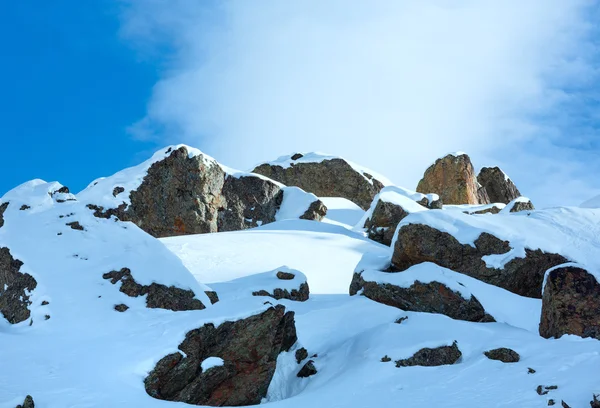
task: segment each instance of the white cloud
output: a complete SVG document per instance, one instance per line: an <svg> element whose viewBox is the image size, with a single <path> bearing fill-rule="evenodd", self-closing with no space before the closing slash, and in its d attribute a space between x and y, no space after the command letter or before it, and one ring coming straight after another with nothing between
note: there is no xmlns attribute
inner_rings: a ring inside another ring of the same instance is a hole
<svg viewBox="0 0 600 408"><path fill-rule="evenodd" d="M460 149L469 152L476 165L501 164L525 193L540 204L576 204L591 194L588 188L600 186L581 165L582 153L564 145L582 123L571 115L597 77L593 62L598 52L591 47L590 2L583 0L520 0L344 1L340 0L195 2L183 0L151 0L131 2L123 15L123 35L146 52L168 44L172 45L163 79L155 86L146 117L131 128L139 136L153 135L163 142L182 141L196 146L229 165L243 169L290 152L319 150L341 155L384 174L402 186L414 188L426 167L439 155ZM584 144L597 133L592 129L583 136ZM565 187L558 194L557 183Z"/></svg>

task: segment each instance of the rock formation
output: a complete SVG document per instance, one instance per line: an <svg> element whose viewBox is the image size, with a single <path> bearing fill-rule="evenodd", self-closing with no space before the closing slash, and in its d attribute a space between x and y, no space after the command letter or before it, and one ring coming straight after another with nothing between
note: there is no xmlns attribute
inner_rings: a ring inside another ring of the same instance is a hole
<svg viewBox="0 0 600 408"><path fill-rule="evenodd" d="M484 353L486 357L492 360L496 360L505 363L515 363L520 361L520 357L518 353L511 349L507 348L496 348L498 349L489 350Z"/></svg>
<svg viewBox="0 0 600 408"><path fill-rule="evenodd" d="M424 348L420 350L411 357L406 359L396 360L396 367L422 366L433 367L431 366L451 365L456 363L461 358L462 354L458 346L456 341L450 346L443 346L435 348Z"/></svg>
<svg viewBox="0 0 600 408"><path fill-rule="evenodd" d="M30 311L28 307L31 305L30 296L31 292L36 288L37 284L36 280L29 274L20 272L23 261L13 258L8 247L0 247L0 311L6 320L10 323L15 324L27 320L30 316Z"/></svg>
<svg viewBox="0 0 600 408"><path fill-rule="evenodd" d="M521 194L510 178L498 167L483 167L477 177L477 180L481 186L485 189L491 203L502 203L507 204L516 198L521 196Z"/></svg>

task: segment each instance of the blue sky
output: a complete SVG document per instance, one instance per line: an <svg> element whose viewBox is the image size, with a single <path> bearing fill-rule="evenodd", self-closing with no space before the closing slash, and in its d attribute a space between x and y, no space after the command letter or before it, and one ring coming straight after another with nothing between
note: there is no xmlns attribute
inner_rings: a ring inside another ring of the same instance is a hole
<svg viewBox="0 0 600 408"><path fill-rule="evenodd" d="M600 192L600 59L599 0L433 0L427 1L357 0L349 7L345 0L288 2L272 0L241 1L119 0L35 2L24 0L5 4L0 15L3 91L0 97L0 129L4 152L0 193L30 178L57 180L77 191L93 180L144 160L156 149L167 144L186 143L195 146L233 168L248 169L259 162L297 151L324 151L351 159L387 176L399 185L414 189L427 166L446 153L460 150L469 153L476 167L499 165L538 206L575 205Z"/></svg>
<svg viewBox="0 0 600 408"><path fill-rule="evenodd" d="M83 188L95 178L111 174L124 167L138 162L154 149L155 144L132 139L126 132L127 127L145 114L146 102L158 77L158 64L149 59L141 60L128 44L119 37L119 4L108 0L80 1L66 0L46 1L20 0L3 3L0 15L0 49L2 53L0 75L3 81L0 97L0 132L4 154L1 160L0 195L9 189L32 178L40 178L50 181L57 180L77 191Z"/></svg>

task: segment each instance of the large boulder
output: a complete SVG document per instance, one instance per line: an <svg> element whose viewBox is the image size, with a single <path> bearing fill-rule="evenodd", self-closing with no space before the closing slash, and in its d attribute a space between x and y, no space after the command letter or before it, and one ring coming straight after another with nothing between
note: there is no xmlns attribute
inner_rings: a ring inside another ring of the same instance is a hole
<svg viewBox="0 0 600 408"><path fill-rule="evenodd" d="M297 340L293 312L286 312L283 306L277 305L260 314L241 320L224 322L218 326L208 324L187 333L185 339L179 346L180 351L163 357L144 381L146 390L150 396L159 399L184 402L189 404L215 406L240 406L260 404L261 400L266 396L268 388L275 371L277 358L281 352L289 351ZM222 360L219 365L210 365L203 367L203 361L216 357Z"/></svg>
<svg viewBox="0 0 600 408"><path fill-rule="evenodd" d="M483 257L493 255L505 254L512 250L510 243L486 232L480 233L473 246L459 242L453 235L424 224L406 224L399 228L397 237L393 250L391 269L398 271L404 271L414 265L424 262L431 262L444 267L470 276L490 284L501 287L519 295L537 298L541 298L541 290L545 272L550 268L569 261L563 256L555 253L548 253L538 249L524 248L524 257L514 257L500 267L488 266Z"/></svg>
<svg viewBox="0 0 600 408"><path fill-rule="evenodd" d="M521 194L514 183L512 181L499 167L483 167L480 171L477 177L477 180L481 186L485 189L491 203L502 203L507 204L516 198L521 196Z"/></svg>
<svg viewBox="0 0 600 408"><path fill-rule="evenodd" d="M425 348L421 349L408 359L401 359L396 361L396 367L425 366L428 367L454 364L459 361L462 356L462 354L458 346L455 340L451 346L442 346L435 348Z"/></svg>
<svg viewBox="0 0 600 408"><path fill-rule="evenodd" d="M27 320L30 316L29 306L31 305L30 296L32 291L36 288L37 284L36 280L29 274L20 271L23 261L13 258L8 247L0 247L0 311L6 320L12 324L18 323Z"/></svg>
<svg viewBox="0 0 600 408"><path fill-rule="evenodd" d="M494 318L488 314L477 298L470 293L462 284L445 275L445 271L436 265L430 264L423 264L414 267L408 271L396 273L366 270L355 272L350 288L350 295L360 294L374 301L407 311L443 314L454 319L476 322L494 322Z"/></svg>
<svg viewBox="0 0 600 408"><path fill-rule="evenodd" d="M548 271L543 291L541 321L539 328L540 335L546 338L558 338L565 334L571 334L583 337L589 337L600 339L600 284L597 278L598 274L593 274L579 266L571 264L557 266Z"/></svg>
<svg viewBox="0 0 600 408"><path fill-rule="evenodd" d="M456 154L451 154L439 159L427 169L423 177L418 184L417 188L417 192L426 193L437 193L444 204L488 204L490 201L485 189L478 182L476 177L474 168L468 155L464 153L458 153Z"/></svg>
<svg viewBox="0 0 600 408"><path fill-rule="evenodd" d="M297 186L320 197L343 197L353 202L365 210L368 209L374 197L384 186L385 180L379 180L370 173L351 163L341 158L310 153L311 154L296 154L292 156L284 156L274 162L261 164L254 169L252 173L258 173L289 186Z"/></svg>

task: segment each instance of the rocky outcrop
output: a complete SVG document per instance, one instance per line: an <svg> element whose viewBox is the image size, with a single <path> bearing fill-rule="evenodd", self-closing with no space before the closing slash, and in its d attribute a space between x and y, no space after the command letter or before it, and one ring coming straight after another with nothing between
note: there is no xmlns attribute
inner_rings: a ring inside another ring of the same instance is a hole
<svg viewBox="0 0 600 408"><path fill-rule="evenodd" d="M267 296L272 297L278 300L281 299L288 299L294 301L305 301L309 299L309 288L308 283L305 281L299 284L298 289L277 288L273 289L271 294L265 290L253 291L252 296ZM284 271L278 271L275 276L280 280L288 281L292 280L296 277L293 273Z"/></svg>
<svg viewBox="0 0 600 408"><path fill-rule="evenodd" d="M483 167L477 177L477 180L481 186L485 189L491 203L502 203L507 204L516 198L521 196L521 194L514 183L512 181L499 167Z"/></svg>
<svg viewBox="0 0 600 408"><path fill-rule="evenodd" d="M490 359L500 361L504 363L515 363L520 361L520 355L512 349L506 348L498 348L484 352L485 356Z"/></svg>
<svg viewBox="0 0 600 408"><path fill-rule="evenodd" d="M573 265L564 265L553 269L548 272L543 292L541 320L539 330L541 336L547 338L558 338L565 334L569 334L600 339L600 285L595 276L584 269Z"/></svg>
<svg viewBox="0 0 600 408"><path fill-rule="evenodd" d="M441 200L445 205L456 204L488 204L490 201L485 189L477 181L474 168L468 155L464 154L451 154L439 159L427 169L423 177L418 184L417 188L417 192L424 193L434 193L438 194Z"/></svg>
<svg viewBox="0 0 600 408"><path fill-rule="evenodd" d="M309 207L301 217L300 215L300 219L309 220L320 221L326 216L327 212L327 208L324 203L320 200L315 200L317 201L312 202Z"/></svg>
<svg viewBox="0 0 600 408"><path fill-rule="evenodd" d="M17 405L16 408L35 408L35 406L33 398L29 395L27 395L22 405Z"/></svg>
<svg viewBox="0 0 600 408"><path fill-rule="evenodd" d="M4 317L9 323L14 324L27 320L30 316L30 310L27 308L31 305L30 296L31 292L36 288L37 284L36 280L29 274L20 272L23 262L12 257L9 249L5 247L0 247L0 311Z"/></svg>
<svg viewBox="0 0 600 408"><path fill-rule="evenodd" d="M410 214L402 206L392 203L379 200L378 201L369 219L367 219L364 225L369 238L385 245L390 246L393 239L396 228L400 221Z"/></svg>
<svg viewBox="0 0 600 408"><path fill-rule="evenodd" d="M195 310L201 310L205 308L204 304L196 298L194 292L190 290L186 290L172 286L168 286L160 284L154 282L149 285L142 285L136 282L128 268L123 268L118 271L112 271L104 274L103 278L109 280L113 285L121 281L120 291L130 297L135 297L147 295L146 300L146 306L149 308L157 308L166 309L174 311Z"/></svg>
<svg viewBox="0 0 600 408"><path fill-rule="evenodd" d="M301 369L297 374L297 377L302 378L306 378L314 375L318 372L315 366L314 367L314 362L313 360L309 360Z"/></svg>
<svg viewBox="0 0 600 408"><path fill-rule="evenodd" d="M147 393L154 398L198 405L219 406L242 406L259 404L266 394L275 370L277 357L282 351L289 351L297 340L293 312L286 312L283 306L277 305L260 314L242 320L225 322L216 327L211 323L187 333L185 339L179 346L180 351L166 356L159 361L154 369L144 381ZM203 371L201 364L208 357L220 357L224 364Z"/></svg>
<svg viewBox="0 0 600 408"><path fill-rule="evenodd" d="M363 279L360 273L355 273L350 288L350 295L355 295L361 290L361 294L374 301L408 311L444 314L454 319L476 322L491 322L495 321L493 317L486 313L484 307L473 295L467 300L460 294L450 289L444 284L437 282L424 283L416 281L410 287L405 288L390 284L367 281Z"/></svg>
<svg viewBox="0 0 600 408"><path fill-rule="evenodd" d="M534 206L530 200L524 197L520 197L511 202L507 206L508 211L512 213L516 212L525 211L531 211L535 210Z"/></svg>
<svg viewBox="0 0 600 408"><path fill-rule="evenodd" d="M443 267L465 274L485 282L508 290L519 295L540 298L545 271L554 266L567 262L566 258L559 254L547 253L540 250L525 249L526 256L522 258L515 258L506 263L501 269L487 266L482 257L487 255L507 253L511 248L510 243L485 232L480 234L473 246L461 243L449 233L438 230L430 226L421 224L410 224L402 226L399 230L392 257L392 269L396 271L403 271L414 265L424 262L432 262Z"/></svg>
<svg viewBox="0 0 600 408"><path fill-rule="evenodd" d="M6 210L8 208L9 202L3 202L5 203L0 203L0 228L3 227L4 223L4 217L3 217Z"/></svg>
<svg viewBox="0 0 600 408"><path fill-rule="evenodd" d="M258 173L289 186L296 186L319 197L343 197L353 202L364 209L368 209L374 197L383 187L383 183L367 173L361 173L344 160L340 158L335 158L312 162L302 162L294 163L295 160L299 160L304 156L296 157L289 167L265 163L255 168L252 173Z"/></svg>
<svg viewBox="0 0 600 408"><path fill-rule="evenodd" d="M455 341L451 346L443 346L435 348L424 348L420 350L411 357L407 359L396 360L396 367L423 366L432 366L451 365L456 363L461 358L462 354Z"/></svg>

